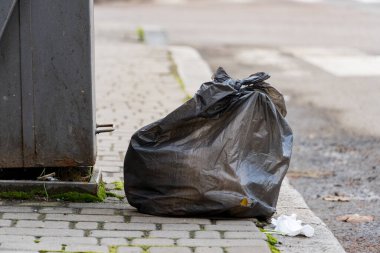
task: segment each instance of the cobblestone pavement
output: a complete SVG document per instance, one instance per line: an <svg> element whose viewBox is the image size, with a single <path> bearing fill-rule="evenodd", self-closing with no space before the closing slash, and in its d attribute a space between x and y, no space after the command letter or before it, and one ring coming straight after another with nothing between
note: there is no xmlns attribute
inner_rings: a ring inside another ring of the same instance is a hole
<svg viewBox="0 0 380 253"><path fill-rule="evenodd" d="M232 253L266 253L270 252L264 234L259 231L252 220L216 220L192 218L166 218L140 214L123 199L108 197L104 203L20 202L0 201L0 252L80 252L157 253L221 253L225 252ZM104 180L108 189L119 195L124 195L123 190L116 190L112 182L123 181L122 168L123 159L131 134L139 128L163 116L182 103L185 96L171 72L171 62L166 48L152 48L134 43L127 43L120 39L100 36L97 40L96 53L96 73L97 123L115 123L116 129L115 133L98 135L98 157L97 166L102 168Z"/></svg>

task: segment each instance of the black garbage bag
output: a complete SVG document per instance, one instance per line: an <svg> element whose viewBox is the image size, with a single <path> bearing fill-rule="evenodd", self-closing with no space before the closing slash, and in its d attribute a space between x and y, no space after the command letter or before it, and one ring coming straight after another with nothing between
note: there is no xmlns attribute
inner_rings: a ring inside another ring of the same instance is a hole
<svg viewBox="0 0 380 253"><path fill-rule="evenodd" d="M213 82L207 82L202 85L194 97L162 119L140 129L132 137L124 162L125 193L129 203L141 212L156 215L175 216L269 217L274 213L282 181L288 169L292 148L293 138L291 129L285 119L286 109L283 97L279 92L264 81L270 77L264 73L257 73L243 80L234 80L220 67L213 78Z"/></svg>

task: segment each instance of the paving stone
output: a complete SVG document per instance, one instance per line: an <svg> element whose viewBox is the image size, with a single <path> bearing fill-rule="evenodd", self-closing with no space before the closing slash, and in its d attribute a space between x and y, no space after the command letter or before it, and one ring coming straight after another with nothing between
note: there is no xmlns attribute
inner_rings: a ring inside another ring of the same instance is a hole
<svg viewBox="0 0 380 253"><path fill-rule="evenodd" d="M100 240L100 244L103 245L128 245L128 243L127 239L123 238L103 238Z"/></svg>
<svg viewBox="0 0 380 253"><path fill-rule="evenodd" d="M61 221L43 221L37 220L39 221L33 220L18 220L15 226L17 227L32 228L64 228L68 229L70 224L69 222Z"/></svg>
<svg viewBox="0 0 380 253"><path fill-rule="evenodd" d="M29 243L17 242L19 243L11 242L5 242L0 245L0 249L2 250L9 249L10 252L17 250L30 250L28 251L35 250L56 251L58 251L62 249L62 245L58 243Z"/></svg>
<svg viewBox="0 0 380 253"><path fill-rule="evenodd" d="M0 212L8 212L21 213L25 212L27 213L34 212L35 209L32 207L16 206L0 206Z"/></svg>
<svg viewBox="0 0 380 253"><path fill-rule="evenodd" d="M248 226L242 225L244 226L238 225L205 225L205 230L209 230L226 231L252 231L259 232L259 229L254 225Z"/></svg>
<svg viewBox="0 0 380 253"><path fill-rule="evenodd" d="M45 236L40 238L40 242L43 243L47 243L51 242L63 244L69 245L67 244L85 244L96 245L98 242L96 238L88 237L59 237Z"/></svg>
<svg viewBox="0 0 380 253"><path fill-rule="evenodd" d="M218 247L199 247L195 249L195 253L222 253L224 252L222 248Z"/></svg>
<svg viewBox="0 0 380 253"><path fill-rule="evenodd" d="M106 203L68 203L68 206L74 208L93 208L102 209L106 208L117 209L130 209L131 207L129 204L125 203L112 203L114 204Z"/></svg>
<svg viewBox="0 0 380 253"><path fill-rule="evenodd" d="M80 229L87 229L85 230L92 229L97 229L98 227L98 223L96 222L78 222L75 224L75 228Z"/></svg>
<svg viewBox="0 0 380 253"><path fill-rule="evenodd" d="M131 243L131 245L138 246L138 245L151 246L173 246L174 244L174 240L170 239L133 239Z"/></svg>
<svg viewBox="0 0 380 253"><path fill-rule="evenodd" d="M151 215L142 213L139 213L138 210L131 206L131 207L127 209L122 211L122 214L128 216L132 216L131 218L135 216L138 217L152 217Z"/></svg>
<svg viewBox="0 0 380 253"><path fill-rule="evenodd" d="M190 253L193 251L190 248L186 247L152 247L150 248L149 249L149 253Z"/></svg>
<svg viewBox="0 0 380 253"><path fill-rule="evenodd" d="M117 251L117 253L143 253L143 249L138 247L119 247Z"/></svg>
<svg viewBox="0 0 380 253"><path fill-rule="evenodd" d="M149 237L152 238L170 238L174 239L183 238L189 238L190 236L190 235L189 231L166 231L160 230L158 231L152 231L149 233Z"/></svg>
<svg viewBox="0 0 380 253"><path fill-rule="evenodd" d="M98 164L99 167L101 167L103 172L120 172L122 168L121 166L117 167L104 166L100 164L100 165Z"/></svg>
<svg viewBox="0 0 380 253"><path fill-rule="evenodd" d="M105 229L118 230L154 230L156 229L156 225L155 224L141 223L108 223L104 224L104 226Z"/></svg>
<svg viewBox="0 0 380 253"><path fill-rule="evenodd" d="M185 218L180 218L160 217L153 217L155 216L143 217L139 216L137 217L131 217L131 222L139 222L152 223L156 223L163 224L161 223L178 224L211 224L211 222L209 219L205 219Z"/></svg>
<svg viewBox="0 0 380 253"><path fill-rule="evenodd" d="M100 160L109 161L120 161L120 157L118 156L109 156L103 155L100 159ZM116 142L118 140L112 140L112 142Z"/></svg>
<svg viewBox="0 0 380 253"><path fill-rule="evenodd" d="M115 152L113 151L111 151L107 149L108 150L103 151L99 153L98 152L98 157L100 161L101 159L102 161L103 157L108 156L114 156L115 154ZM121 132L123 132L122 130L118 129L118 133L120 136ZM128 135L129 136L133 134L133 132L129 132ZM100 139L99 140L100 142Z"/></svg>
<svg viewBox="0 0 380 253"><path fill-rule="evenodd" d="M9 227L5 227L0 229L0 234L5 235L22 235L43 236L58 236L56 237L65 236L81 236L85 235L83 230L69 229L57 229L37 228L21 228Z"/></svg>
<svg viewBox="0 0 380 253"><path fill-rule="evenodd" d="M135 238L143 237L143 235L144 235L142 231L121 231L103 230L92 230L94 231L90 231L89 235L93 237L102 237L106 238L113 237Z"/></svg>
<svg viewBox="0 0 380 253"><path fill-rule="evenodd" d="M0 243L3 242L19 242L30 243L34 242L35 238L34 236L16 235L0 235Z"/></svg>
<svg viewBox="0 0 380 253"><path fill-rule="evenodd" d="M268 246L257 246L253 247L230 247L225 249L226 252L229 253L271 253L271 252Z"/></svg>
<svg viewBox="0 0 380 253"><path fill-rule="evenodd" d="M196 230L194 238L195 237L197 239L220 239L220 233L216 231L197 231Z"/></svg>
<svg viewBox="0 0 380 253"><path fill-rule="evenodd" d="M89 215L69 214L66 215L62 214L46 214L45 220L49 220L70 221L84 221L88 222L88 221L109 222L124 222L124 218L123 216L113 215Z"/></svg>
<svg viewBox="0 0 380 253"><path fill-rule="evenodd" d="M118 167L122 167L123 165L122 161L107 161L101 160L99 161L98 162L98 166L103 167L103 166L108 167L114 167L112 166ZM124 145L124 149L126 148Z"/></svg>
<svg viewBox="0 0 380 253"><path fill-rule="evenodd" d="M56 207L44 207L39 210L39 213L43 213L60 214L70 214L75 212L73 208Z"/></svg>
<svg viewBox="0 0 380 253"><path fill-rule="evenodd" d="M50 202L32 201L26 201L18 204L20 205L18 206L30 206L35 209L35 210L33 210L37 212L39 210L36 210L37 209L44 207L64 207L65 205L65 203L61 202Z"/></svg>
<svg viewBox="0 0 380 253"><path fill-rule="evenodd" d="M15 220L24 219L29 219L33 220L38 219L38 218L40 214L36 213L29 213L23 212L25 213L4 213L2 217L4 219L17 219Z"/></svg>
<svg viewBox="0 0 380 253"><path fill-rule="evenodd" d="M122 179L121 177L119 178L113 175L111 176L104 176L102 177L102 181L108 184L109 183L111 183L115 181L116 180L121 181Z"/></svg>
<svg viewBox="0 0 380 253"><path fill-rule="evenodd" d="M187 231L200 230L200 225L194 224L163 224L162 226L162 230L182 230Z"/></svg>
<svg viewBox="0 0 380 253"><path fill-rule="evenodd" d="M20 250L14 251L16 250L12 250L12 253L40 253L40 251L34 251ZM0 248L0 252L4 253L6 253L4 252L9 253L9 249L1 249L1 245ZM57 253L55 252L47 251L49 252L45 252L48 253Z"/></svg>
<svg viewBox="0 0 380 253"><path fill-rule="evenodd" d="M88 245L67 245L67 248L66 246L65 251L82 252L90 252L94 253L97 252L104 253L109 251L108 247L106 246Z"/></svg>
<svg viewBox="0 0 380 253"><path fill-rule="evenodd" d="M44 236L39 239L41 243L47 243L51 242L56 243L69 245L67 244L85 244L94 245L98 244L98 240L96 238L90 237L58 237L48 236Z"/></svg>
<svg viewBox="0 0 380 253"><path fill-rule="evenodd" d="M216 223L218 225L245 225L250 226L255 225L253 221L247 220L217 220Z"/></svg>
<svg viewBox="0 0 380 253"><path fill-rule="evenodd" d="M115 212L115 210L111 209L105 209L101 208L93 209L88 208L84 208L79 212L82 214L96 214L113 215Z"/></svg>
<svg viewBox="0 0 380 253"><path fill-rule="evenodd" d="M224 234L224 238L227 239L261 239L266 240L266 238L267 238L265 234L261 232L225 232Z"/></svg>
<svg viewBox="0 0 380 253"><path fill-rule="evenodd" d="M0 223L0 227L7 227L11 226L12 221L10 220L2 220L1 218Z"/></svg>
<svg viewBox="0 0 380 253"><path fill-rule="evenodd" d="M213 246L218 247L232 247L236 246L237 247L242 246L261 247L266 246L267 248L267 244L266 241L262 240L248 239L181 239L177 240L177 245L182 246L196 247L200 246L213 247Z"/></svg>

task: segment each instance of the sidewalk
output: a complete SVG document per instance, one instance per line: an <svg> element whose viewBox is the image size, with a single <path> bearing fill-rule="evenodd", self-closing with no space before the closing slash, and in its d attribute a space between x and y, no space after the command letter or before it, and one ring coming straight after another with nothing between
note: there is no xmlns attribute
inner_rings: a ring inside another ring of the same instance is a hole
<svg viewBox="0 0 380 253"><path fill-rule="evenodd" d="M165 218L140 214L125 201L114 197L108 197L104 203L18 202L0 201L0 252L92 252L137 253L270 253L265 234L260 232L251 219L235 220L216 220L192 218ZM123 190L115 190L114 182L123 181L122 168L124 155L129 143L129 139L132 133L142 126L162 117L182 103L186 95L172 73L173 61L169 58L168 48L153 48L140 44L126 43L121 38L97 37L96 46L96 83L97 123L115 123L116 132L98 136L98 157L97 166L102 169L107 188L117 195L123 195ZM308 208L298 193L285 182L279 202L279 214L296 212L303 220L316 228L316 238L280 238L282 252L310 252L311 246L314 252L343 252L339 244L326 227Z"/></svg>
<svg viewBox="0 0 380 253"><path fill-rule="evenodd" d="M0 251L7 252L15 250L19 252L59 251L74 252L101 252L138 253L142 252L159 253L182 253L197 252L222 253L224 248L229 252L257 252L270 253L265 237L250 220L221 220L166 218L150 216L138 213L124 201L110 197L103 203L98 203L20 202L2 202L0 208ZM171 72L172 63L169 58L167 49L150 48L143 45L97 39L96 73L97 123L113 123L117 126L115 133L98 135L98 166L102 168L104 180L107 184L107 188L114 188L113 182L122 181L122 162L132 133L142 126L162 117L182 103L185 95ZM122 196L123 191L112 191Z"/></svg>

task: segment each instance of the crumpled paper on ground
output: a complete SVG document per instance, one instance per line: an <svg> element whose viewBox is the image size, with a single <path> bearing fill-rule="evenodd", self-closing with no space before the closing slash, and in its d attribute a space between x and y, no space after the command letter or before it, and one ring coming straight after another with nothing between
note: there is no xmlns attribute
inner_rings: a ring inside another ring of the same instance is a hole
<svg viewBox="0 0 380 253"><path fill-rule="evenodd" d="M282 215L280 216L276 219L272 218L271 222L274 227L275 227L274 230L288 236L295 236L300 235L298 234L304 235L307 237L312 237L314 234L314 228L309 225L302 225L302 221L295 218L297 218L296 214L293 214L289 216L287 215Z"/></svg>

